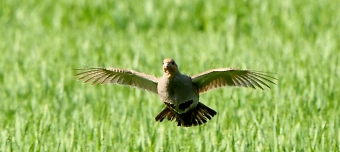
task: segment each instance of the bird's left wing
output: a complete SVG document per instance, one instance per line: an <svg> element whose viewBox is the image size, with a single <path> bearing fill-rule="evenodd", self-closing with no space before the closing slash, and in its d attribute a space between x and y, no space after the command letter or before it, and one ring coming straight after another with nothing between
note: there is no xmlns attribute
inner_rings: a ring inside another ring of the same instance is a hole
<svg viewBox="0 0 340 152"><path fill-rule="evenodd" d="M114 68L86 68L82 69L75 69L75 70L80 71L82 71L74 76L80 77L77 79L81 80L85 80L84 83L91 82L92 82L92 85L99 84L118 84L130 86L135 87L149 91L157 94L157 78L151 75L149 75L135 71L131 70L120 69Z"/></svg>
<svg viewBox="0 0 340 152"><path fill-rule="evenodd" d="M226 86L238 86L255 88L259 88L263 90L263 86L270 88L267 82L275 84L272 80L273 80L277 79L273 77L265 74L264 72L257 72L250 70L239 70L231 68L221 68L219 69L215 69L204 72L194 76L192 76L192 80L194 84L198 87L200 93L202 93L208 91L212 89L218 88Z"/></svg>

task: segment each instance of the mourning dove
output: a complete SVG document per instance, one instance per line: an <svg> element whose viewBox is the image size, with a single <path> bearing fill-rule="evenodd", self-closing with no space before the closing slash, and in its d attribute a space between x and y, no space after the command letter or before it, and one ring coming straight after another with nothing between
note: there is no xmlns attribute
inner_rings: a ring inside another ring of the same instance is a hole
<svg viewBox="0 0 340 152"><path fill-rule="evenodd" d="M202 125L216 115L216 111L199 102L199 95L210 90L226 86L238 86L255 88L259 88L263 90L263 86L270 88L267 83L275 84L272 80L276 79L262 72L258 72L251 70L239 70L232 68L222 68L210 70L191 77L180 73L177 65L173 59L168 58L163 60L163 71L164 73L162 77L158 78L154 76L131 70L112 68L93 68L75 69L82 71L74 76L79 76L79 80L85 80L85 82L83 83L92 82L92 85L97 84L117 84L126 85L143 89L158 94L160 98L166 106L156 117L155 120L161 122L166 118L170 121L176 120L178 126L188 127Z"/></svg>

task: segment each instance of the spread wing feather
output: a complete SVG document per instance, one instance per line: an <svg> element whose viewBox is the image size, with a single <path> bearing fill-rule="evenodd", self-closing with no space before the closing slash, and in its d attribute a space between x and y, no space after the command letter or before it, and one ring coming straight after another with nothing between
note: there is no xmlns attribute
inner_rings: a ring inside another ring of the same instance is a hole
<svg viewBox="0 0 340 152"><path fill-rule="evenodd" d="M276 84L272 81L277 79L271 76L270 76L263 72L254 71L250 70L239 70L231 68L222 68L218 69L215 69L204 72L194 76L192 76L192 80L194 84L198 87L200 93L201 93L214 89L226 86L237 86L255 88L253 89L259 88L263 90L264 86L269 88L271 87L267 84L269 83Z"/></svg>
<svg viewBox="0 0 340 152"><path fill-rule="evenodd" d="M77 79L82 80L84 80L84 83L92 82L92 85L99 84L118 84L130 86L135 87L149 91L157 94L157 78L153 76L138 72L137 71L120 69L114 68L85 68L81 69L75 69L75 70L80 71L82 71L74 76L80 77Z"/></svg>

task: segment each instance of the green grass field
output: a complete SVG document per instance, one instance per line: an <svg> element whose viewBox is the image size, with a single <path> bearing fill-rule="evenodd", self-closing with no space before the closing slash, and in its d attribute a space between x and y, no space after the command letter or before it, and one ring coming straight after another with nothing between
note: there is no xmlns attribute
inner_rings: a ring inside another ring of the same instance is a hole
<svg viewBox="0 0 340 152"><path fill-rule="evenodd" d="M340 26L340 2L332 0L306 0L292 1L270 0L258 1L218 0L211 2L202 0L186 1L175 0L155 1L150 0L138 1L74 0L45 1L31 0L24 1L14 0L5 0L0 3L0 151L167 151L331 151L340 151ZM175 58L182 73L193 75L212 68L225 67L234 67L272 72L274 76L278 78L277 85L271 85L272 89L256 90L245 88L223 88L200 95L200 101L219 112L217 116L201 127L183 128L177 127L175 122L155 122L154 117L165 107L157 95L136 89L117 85L100 85L92 86L76 80L74 68L91 67L113 67L130 69L158 76L162 76L161 63L165 57Z"/></svg>

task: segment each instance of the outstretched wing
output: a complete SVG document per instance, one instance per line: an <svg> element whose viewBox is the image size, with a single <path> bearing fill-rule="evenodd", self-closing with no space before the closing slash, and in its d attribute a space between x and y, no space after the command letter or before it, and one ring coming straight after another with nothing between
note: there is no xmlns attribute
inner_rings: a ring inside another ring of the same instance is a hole
<svg viewBox="0 0 340 152"><path fill-rule="evenodd" d="M157 94L157 78L153 76L138 72L132 70L128 70L113 68L85 68L81 69L74 69L81 72L75 75L75 76L79 77L78 80L85 80L84 83L91 82L92 82L92 85L99 84L118 84L130 86L135 87L149 91Z"/></svg>
<svg viewBox="0 0 340 152"><path fill-rule="evenodd" d="M226 86L238 86L255 88L259 88L263 90L263 86L270 88L270 86L266 83L270 83L275 84L272 80L277 80L274 77L267 75L263 72L258 72L250 70L239 70L231 68L221 68L219 69L215 69L204 72L194 76L192 76L192 80L194 84L198 87L200 93L202 93L208 91L212 89L218 88Z"/></svg>

